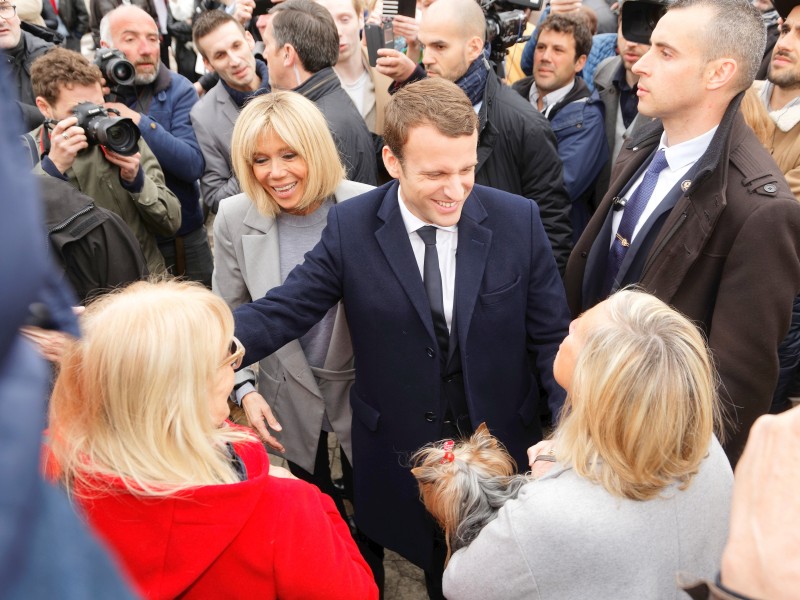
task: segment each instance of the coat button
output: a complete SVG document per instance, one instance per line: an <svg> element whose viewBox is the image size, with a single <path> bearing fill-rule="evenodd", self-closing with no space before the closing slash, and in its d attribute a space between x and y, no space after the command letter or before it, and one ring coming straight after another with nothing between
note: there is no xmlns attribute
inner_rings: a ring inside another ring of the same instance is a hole
<svg viewBox="0 0 800 600"><path fill-rule="evenodd" d="M426 421L429 422L435 422L437 418L436 414L432 412L426 412L424 415Z"/></svg>
<svg viewBox="0 0 800 600"><path fill-rule="evenodd" d="M431 347L427 347L426 350L427 355L431 358L432 358L435 356L435 352L434 351Z"/></svg>
<svg viewBox="0 0 800 600"><path fill-rule="evenodd" d="M150 127L150 128L154 130L158 127L157 126L155 122L151 122Z"/></svg>

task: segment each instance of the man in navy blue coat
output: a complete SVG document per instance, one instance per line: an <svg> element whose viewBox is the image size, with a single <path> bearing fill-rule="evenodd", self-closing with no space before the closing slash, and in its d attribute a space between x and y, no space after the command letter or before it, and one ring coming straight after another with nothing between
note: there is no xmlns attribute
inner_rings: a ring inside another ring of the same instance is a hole
<svg viewBox="0 0 800 600"><path fill-rule="evenodd" d="M394 94L386 109L383 157L388 172L398 180L332 208L320 242L280 286L261 299L235 310L236 334L247 350L245 363L253 363L307 332L334 304L343 299L354 347L356 375L351 391L355 516L359 529L371 539L394 550L427 571L430 586L443 569L444 547L435 546L435 526L423 507L406 459L410 453L429 442L470 432L484 421L522 467L526 466L526 448L541 438L539 392L531 364L539 371L553 415L558 415L565 393L553 380L552 365L558 346L567 333L569 317L563 286L535 203L518 196L474 184L478 119L466 95L454 83L436 78L411 84ZM433 224L439 273L422 280L433 259L419 229ZM432 299L430 282L439 279L439 306Z"/></svg>

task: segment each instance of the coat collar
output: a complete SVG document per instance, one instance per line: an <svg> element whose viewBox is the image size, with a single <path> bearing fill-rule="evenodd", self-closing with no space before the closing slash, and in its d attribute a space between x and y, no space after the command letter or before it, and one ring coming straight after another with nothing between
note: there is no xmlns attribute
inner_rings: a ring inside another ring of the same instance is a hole
<svg viewBox="0 0 800 600"><path fill-rule="evenodd" d="M464 345L484 271L491 243L492 231L481 224L488 216L479 198L479 186L475 186L465 202L458 225L458 245L454 305L456 326L460 345ZM376 216L384 223L375 231L376 238L391 268L425 326L433 343L436 339L429 304L398 204L398 183L394 181L382 187L387 191Z"/></svg>
<svg viewBox="0 0 800 600"><path fill-rule="evenodd" d="M341 87L340 81L334 70L330 67L327 67L314 74L307 80L293 90L314 103L337 88Z"/></svg>

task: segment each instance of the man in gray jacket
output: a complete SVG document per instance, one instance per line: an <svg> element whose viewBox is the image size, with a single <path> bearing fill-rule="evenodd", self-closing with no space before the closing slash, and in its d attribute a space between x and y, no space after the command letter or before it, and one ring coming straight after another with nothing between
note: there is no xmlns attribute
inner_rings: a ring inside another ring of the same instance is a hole
<svg viewBox="0 0 800 600"><path fill-rule="evenodd" d="M310 0L288 0L271 9L269 22L263 32L265 46L264 55L269 67L271 85L277 89L294 91L314 102L326 118L338 150L347 172L347 179L371 185L377 185L377 165L375 149L367 125L353 102L344 90L333 68L339 57L339 38L335 22L327 9Z"/></svg>

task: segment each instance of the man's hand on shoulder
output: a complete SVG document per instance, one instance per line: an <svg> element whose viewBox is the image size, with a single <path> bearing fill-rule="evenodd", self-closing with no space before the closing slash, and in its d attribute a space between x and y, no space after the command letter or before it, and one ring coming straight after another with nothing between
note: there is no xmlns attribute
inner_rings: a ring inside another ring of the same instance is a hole
<svg viewBox="0 0 800 600"><path fill-rule="evenodd" d="M141 113L133 110L121 103L117 102L106 102L103 106L107 109L112 109L119 112L120 117L132 119L134 123L138 126L141 118Z"/></svg>
<svg viewBox="0 0 800 600"><path fill-rule="evenodd" d="M88 147L88 141L83 128L77 126L78 120L74 115L57 123L50 133L50 148L48 156L59 172L63 174L71 168L79 152Z"/></svg>

